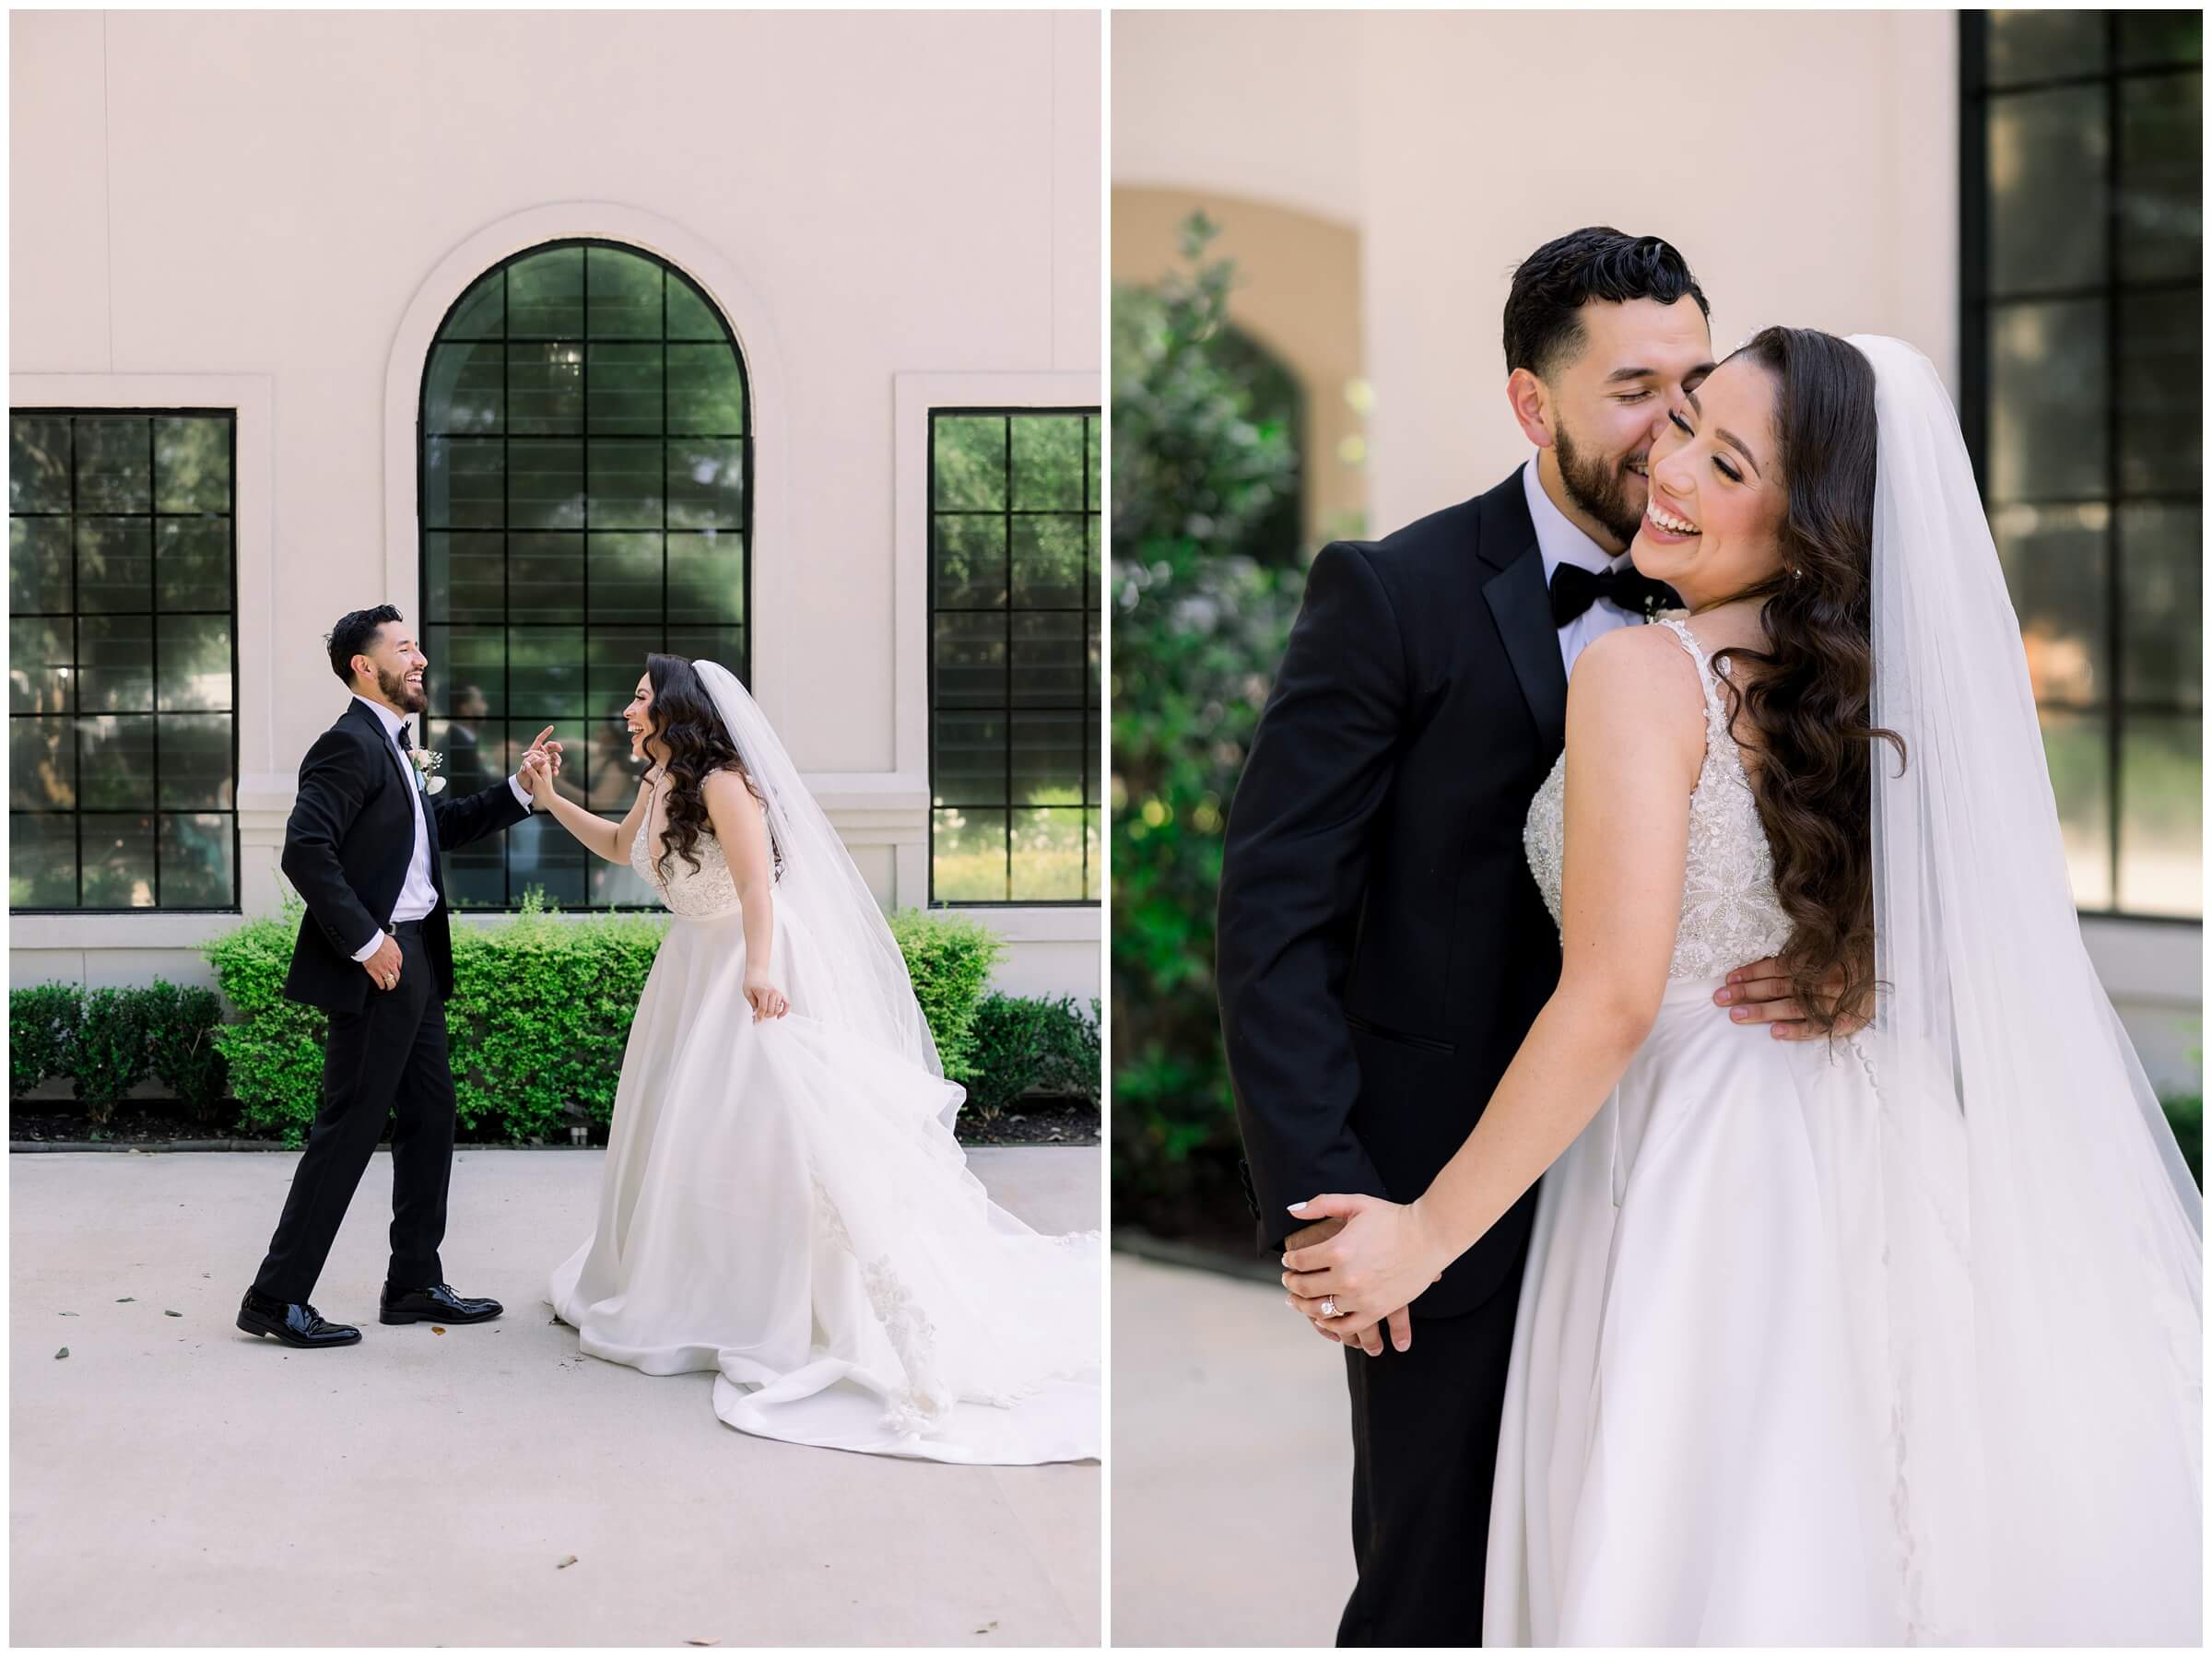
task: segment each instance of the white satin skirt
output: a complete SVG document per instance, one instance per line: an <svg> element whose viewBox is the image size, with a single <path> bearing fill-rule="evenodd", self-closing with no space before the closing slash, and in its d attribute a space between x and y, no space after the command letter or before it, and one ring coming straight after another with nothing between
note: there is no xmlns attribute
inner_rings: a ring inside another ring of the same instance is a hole
<svg viewBox="0 0 2212 1657"><path fill-rule="evenodd" d="M1015 1464L1097 1458L1101 1443L1100 1367L1101 1253L1098 1234L1042 1236L992 1203L946 1124L955 1090L901 1055L861 1042L808 1015L835 987L810 983L808 938L778 912L774 974L794 1009L784 1018L757 1024L745 999L742 914L674 919L651 971L628 1039L593 1234L552 1275L548 1300L585 1353L656 1376L713 1369L716 1416L742 1431L797 1443L953 1463Z"/></svg>
<svg viewBox="0 0 2212 1657"><path fill-rule="evenodd" d="M1872 1079L1854 1045L1776 1041L1765 1025L1737 1026L1712 1000L1719 979L1670 982L1656 1026L1610 1099L1542 1181L1512 1347L1488 1544L1483 1644L1902 1644L1913 1624L1902 1448L1891 1428L1880 1224L1880 1107Z"/></svg>

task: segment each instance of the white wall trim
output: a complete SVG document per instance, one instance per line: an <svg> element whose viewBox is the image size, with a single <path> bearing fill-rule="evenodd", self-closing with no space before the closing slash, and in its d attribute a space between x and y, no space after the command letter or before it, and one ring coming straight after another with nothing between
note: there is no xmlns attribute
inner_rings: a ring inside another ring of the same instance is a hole
<svg viewBox="0 0 2212 1657"><path fill-rule="evenodd" d="M748 382L753 430L750 567L752 610L747 618L751 653L751 690L773 721L778 715L779 687L788 684L783 653L804 631L795 625L803 600L800 564L791 544L789 479L793 474L785 375L772 315L756 289L713 243L672 220L620 203L580 202L538 206L485 226L453 249L427 275L399 319L387 365L384 398L384 498L385 596L410 615L419 608L416 417L428 350L446 312L469 285L501 260L547 241L577 238L606 240L637 247L674 264L706 292L731 323Z"/></svg>
<svg viewBox="0 0 2212 1657"><path fill-rule="evenodd" d="M933 712L929 693L929 412L937 407L1103 407L1102 376L1095 371L977 372L912 371L894 375L894 572L893 640L894 763L899 780L922 793L922 831L918 843L900 847L896 886L900 902L920 905L928 890L929 720Z"/></svg>

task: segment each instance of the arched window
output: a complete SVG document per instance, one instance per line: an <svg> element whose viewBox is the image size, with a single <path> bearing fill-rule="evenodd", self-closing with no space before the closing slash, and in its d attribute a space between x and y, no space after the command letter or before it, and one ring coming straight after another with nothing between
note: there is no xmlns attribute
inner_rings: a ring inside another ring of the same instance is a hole
<svg viewBox="0 0 2212 1657"><path fill-rule="evenodd" d="M636 248L572 240L532 248L485 273L449 310L427 355L418 422L421 630L428 657L429 737L453 788L477 789L511 770L528 742L548 724L566 746L562 784L595 811L618 819L634 798L638 771L620 717L651 651L713 659L747 679L752 427L745 368L730 326L711 300L679 270ZM446 858L448 895L456 907L514 908L534 887L565 909L649 906L653 895L629 871L592 857L542 814L529 823Z"/></svg>

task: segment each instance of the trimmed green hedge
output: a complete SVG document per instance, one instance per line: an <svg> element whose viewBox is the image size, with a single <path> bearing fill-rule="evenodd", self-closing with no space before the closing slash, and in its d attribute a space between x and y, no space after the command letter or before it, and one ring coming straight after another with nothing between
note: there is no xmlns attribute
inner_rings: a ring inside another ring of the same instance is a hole
<svg viewBox="0 0 2212 1657"><path fill-rule="evenodd" d="M73 984L51 984L10 992L11 1088L18 1099L50 1077L69 1076L96 1122L150 1074L202 1120L219 1120L226 1093L236 1099L236 1130L300 1143L320 1105L324 1015L285 1000L281 991L302 911L295 901L280 913L242 923L206 947L224 993L167 985L87 993ZM446 1004L459 1125L477 1139L564 1139L570 1127L608 1122L631 1018L667 923L643 915L559 919L533 899L507 923L454 929L454 996ZM986 1120L1027 1090L1099 1099L1100 1070L1096 1018L1086 1021L1072 1002L1035 1002L984 993L1004 941L976 920L905 911L890 919L947 1074L968 1085L976 1112ZM223 1023L223 1000L236 1012Z"/></svg>
<svg viewBox="0 0 2212 1657"><path fill-rule="evenodd" d="M977 1008L974 1029L976 1076L969 1082L966 1110L989 1122L1027 1092L1081 1100L1098 1109L1102 1092L1102 1060L1097 1000L1087 1014L1073 998L1024 998L994 993L983 997Z"/></svg>

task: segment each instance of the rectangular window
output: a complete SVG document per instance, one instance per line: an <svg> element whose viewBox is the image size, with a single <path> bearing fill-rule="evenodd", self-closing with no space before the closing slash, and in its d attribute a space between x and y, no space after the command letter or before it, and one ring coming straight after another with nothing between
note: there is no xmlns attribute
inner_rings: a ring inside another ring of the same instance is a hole
<svg viewBox="0 0 2212 1657"><path fill-rule="evenodd" d="M1100 720L1100 485L1101 423L1099 409L944 408L930 413L931 789L931 901L933 905L1022 904L1096 905L1102 892L1099 733Z"/></svg>
<svg viewBox="0 0 2212 1657"><path fill-rule="evenodd" d="M235 411L12 409L10 426L10 912L238 910Z"/></svg>
<svg viewBox="0 0 2212 1657"><path fill-rule="evenodd" d="M2202 124L2201 11L1961 12L1961 416L2023 633L2078 906L2087 913L2202 919Z"/></svg>

